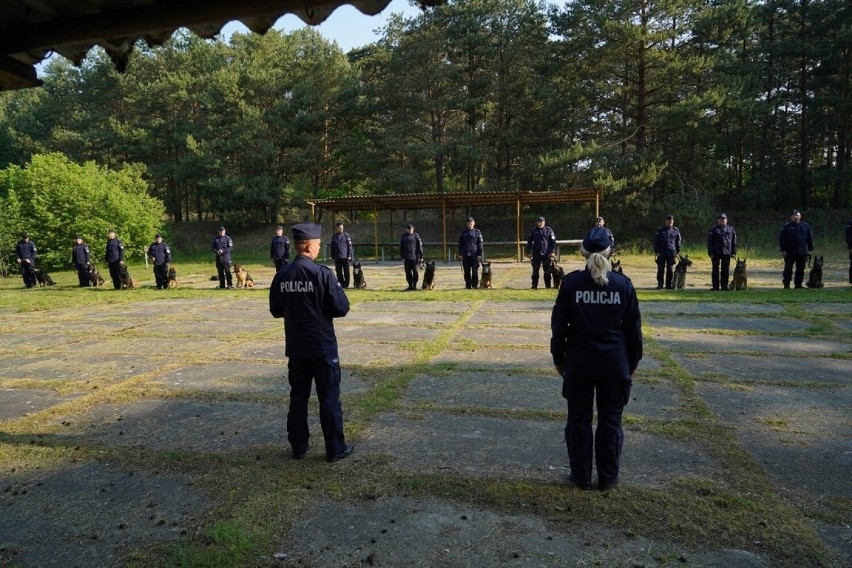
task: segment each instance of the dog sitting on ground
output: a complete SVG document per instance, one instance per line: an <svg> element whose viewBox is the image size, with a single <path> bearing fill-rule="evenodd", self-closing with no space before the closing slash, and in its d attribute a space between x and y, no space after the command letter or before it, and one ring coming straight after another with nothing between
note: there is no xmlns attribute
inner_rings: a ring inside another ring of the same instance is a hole
<svg viewBox="0 0 852 568"><path fill-rule="evenodd" d="M685 287L687 268L692 265L692 262L686 254L682 256L678 255L678 260L674 270L674 280L673 284L675 289L684 289Z"/></svg>
<svg viewBox="0 0 852 568"><path fill-rule="evenodd" d="M747 272L746 259L741 260L737 258L732 280L729 287L730 290L747 290L747 279L748 281Z"/></svg>
<svg viewBox="0 0 852 568"><path fill-rule="evenodd" d="M131 277L127 268L125 264L120 265L119 277L120 285L120 289L134 289L138 287L138 283Z"/></svg>
<svg viewBox="0 0 852 568"><path fill-rule="evenodd" d="M90 263L87 265L90 281L90 286L95 287L101 286L105 284L105 281L97 269L94 264Z"/></svg>
<svg viewBox="0 0 852 568"><path fill-rule="evenodd" d="M613 260L615 259L611 260L611 271L618 274L623 274L623 271L620 260Z"/></svg>
<svg viewBox="0 0 852 568"><path fill-rule="evenodd" d="M551 274L553 282L553 287L557 289L560 287L562 279L564 278L564 271L554 260L551 265Z"/></svg>
<svg viewBox="0 0 852 568"><path fill-rule="evenodd" d="M37 282L40 287L51 286L55 285L55 283L52 279L49 274L42 269L38 268L34 268L33 271L36 278Z"/></svg>
<svg viewBox="0 0 852 568"><path fill-rule="evenodd" d="M430 290L434 289L435 284L434 282L435 268L436 264L435 261L425 261L425 269L423 281L422 285L422 289L426 290L426 289Z"/></svg>
<svg viewBox="0 0 852 568"><path fill-rule="evenodd" d="M492 288L492 271L490 262L482 262L482 272L479 284L479 288Z"/></svg>
<svg viewBox="0 0 852 568"><path fill-rule="evenodd" d="M358 289L366 289L366 282L360 261L353 264L353 286Z"/></svg>
<svg viewBox="0 0 852 568"><path fill-rule="evenodd" d="M176 269L171 265L168 271L168 288L173 289L177 288Z"/></svg>
<svg viewBox="0 0 852 568"><path fill-rule="evenodd" d="M809 273L809 277L805 285L809 288L824 288L823 277L823 256L815 257L814 255L813 260L813 265Z"/></svg>
<svg viewBox="0 0 852 568"><path fill-rule="evenodd" d="M254 288L254 283L252 278L250 275L241 264L235 263L233 266L233 272L237 281L236 288Z"/></svg>

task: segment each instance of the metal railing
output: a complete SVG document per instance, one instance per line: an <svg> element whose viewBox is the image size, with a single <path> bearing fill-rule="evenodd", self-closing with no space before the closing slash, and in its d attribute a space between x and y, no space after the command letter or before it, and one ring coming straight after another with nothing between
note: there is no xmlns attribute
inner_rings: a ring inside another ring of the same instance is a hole
<svg viewBox="0 0 852 568"><path fill-rule="evenodd" d="M353 248L355 252L355 259L370 260L382 262L399 260L399 242L387 242L371 243L353 243ZM504 246L507 251L506 257L517 257L517 251L521 250L521 256L517 258L517 263L525 260L526 241L519 242L513 241L485 242L483 260L488 256L493 257L505 257L496 253ZM423 241L424 257L428 259L442 258L444 243L440 241ZM561 259L560 247L579 247L583 239L556 240L556 256L557 260ZM457 246L448 247L447 258L442 259L446 262L458 261ZM325 243L323 247L323 261L331 261L330 248L330 243ZM364 251L366 254L359 254L359 250ZM375 255L377 249L379 257Z"/></svg>

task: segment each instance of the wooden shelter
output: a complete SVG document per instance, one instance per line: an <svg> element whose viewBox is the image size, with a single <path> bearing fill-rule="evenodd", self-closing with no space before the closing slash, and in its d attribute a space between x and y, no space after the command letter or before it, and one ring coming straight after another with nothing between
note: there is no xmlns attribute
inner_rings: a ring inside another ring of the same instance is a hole
<svg viewBox="0 0 852 568"><path fill-rule="evenodd" d="M447 214L448 210L477 206L499 206L514 205L516 212L517 258L522 259L522 210L525 205L540 204L594 203L596 217L599 213L600 207L601 188L588 188L558 191L471 192L404 194L341 197L308 201L314 222L318 219L317 210L321 209L336 213L344 211L372 211L421 210L428 209L442 211L443 257L448 258L448 235ZM377 257L379 248L378 227L378 214L374 221L374 243Z"/></svg>

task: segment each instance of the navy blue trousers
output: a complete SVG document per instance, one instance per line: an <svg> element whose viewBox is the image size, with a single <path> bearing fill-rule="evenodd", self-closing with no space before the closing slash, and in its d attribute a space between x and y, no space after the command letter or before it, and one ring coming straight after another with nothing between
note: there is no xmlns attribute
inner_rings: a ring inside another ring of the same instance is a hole
<svg viewBox="0 0 852 568"><path fill-rule="evenodd" d="M308 404L312 388L312 381L316 382L316 389L320 407L320 421L325 443L326 457L331 458L345 451L346 447L343 428L343 414L340 399L340 370L338 357L301 358L291 356L288 361L290 392L290 401L287 422L288 439L295 455L306 453L309 443Z"/></svg>

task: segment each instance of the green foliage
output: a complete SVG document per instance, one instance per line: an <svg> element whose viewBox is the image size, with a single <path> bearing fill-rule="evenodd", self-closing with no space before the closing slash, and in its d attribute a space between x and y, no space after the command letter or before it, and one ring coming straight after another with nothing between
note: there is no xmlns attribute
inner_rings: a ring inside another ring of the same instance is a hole
<svg viewBox="0 0 852 568"><path fill-rule="evenodd" d="M103 260L108 229L115 229L125 246L128 259L143 258L143 247L149 244L162 225L164 214L163 203L147 194L147 183L142 179L143 167L136 165L127 165L118 170L110 170L90 162L80 165L59 154L35 155L26 167L10 166L0 172L0 208L4 221L0 226L3 243L15 242L21 231L27 230L38 247L40 263L51 269L70 265L70 251L76 235L81 234L89 245L95 259Z"/></svg>

